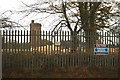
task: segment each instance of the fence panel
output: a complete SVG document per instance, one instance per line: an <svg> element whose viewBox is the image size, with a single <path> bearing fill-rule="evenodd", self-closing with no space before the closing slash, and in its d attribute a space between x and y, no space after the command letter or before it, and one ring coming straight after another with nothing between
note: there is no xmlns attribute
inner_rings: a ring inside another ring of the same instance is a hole
<svg viewBox="0 0 120 80"><path fill-rule="evenodd" d="M104 32L100 32L100 33L99 37L100 41L99 43L104 44L109 44L109 52L111 52L107 55L94 55L93 51L89 52L85 52L87 51L86 44L90 44L86 43L85 36L86 36L84 32L80 32L78 36L77 34L78 40L77 46L76 48L76 52L73 51L72 47L75 47L72 42L71 36L70 32L58 32L51 35L51 32L43 31L39 34L37 33L39 32L34 32L34 34L29 34L29 31L20 31L14 30L16 31L12 31L8 30L10 31L3 31L3 43L2 41L3 49L3 56L2 54L3 60L3 67L4 71L2 72L22 70L31 71L33 72L47 69L52 70L50 69L63 68L72 68L76 67L93 66L111 66L116 67L120 66L117 64L120 62L118 58L119 46L116 44L117 40L115 39L120 37L115 34L116 33ZM88 35L94 35L90 33L89 33ZM93 39L95 39L95 36L93 36ZM91 42L89 43L91 44L95 42ZM31 43L31 38L33 38L32 41ZM89 38L91 37L89 36L88 36ZM105 41L102 40L104 39ZM56 43L58 42L59 44Z"/></svg>

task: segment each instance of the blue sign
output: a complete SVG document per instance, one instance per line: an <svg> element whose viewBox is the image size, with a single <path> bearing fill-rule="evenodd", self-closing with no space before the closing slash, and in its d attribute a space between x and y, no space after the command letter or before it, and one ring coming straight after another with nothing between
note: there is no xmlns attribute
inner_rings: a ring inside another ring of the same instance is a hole
<svg viewBox="0 0 120 80"><path fill-rule="evenodd" d="M94 48L94 54L99 55L108 54L109 52L109 50L108 45L102 44L96 44Z"/></svg>
<svg viewBox="0 0 120 80"><path fill-rule="evenodd" d="M104 53L108 53L108 48L94 48L94 52L97 53L99 52Z"/></svg>

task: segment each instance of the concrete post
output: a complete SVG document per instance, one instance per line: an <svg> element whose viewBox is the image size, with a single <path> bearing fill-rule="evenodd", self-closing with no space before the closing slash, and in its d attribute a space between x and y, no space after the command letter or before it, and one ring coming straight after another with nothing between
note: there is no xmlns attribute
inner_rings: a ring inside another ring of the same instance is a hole
<svg viewBox="0 0 120 80"><path fill-rule="evenodd" d="M1 33L2 31L0 29L0 79L2 79L2 34Z"/></svg>

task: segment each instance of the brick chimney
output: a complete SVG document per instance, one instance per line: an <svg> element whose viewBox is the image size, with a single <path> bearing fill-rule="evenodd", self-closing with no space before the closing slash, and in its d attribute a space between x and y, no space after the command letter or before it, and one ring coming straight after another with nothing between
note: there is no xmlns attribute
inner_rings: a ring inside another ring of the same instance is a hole
<svg viewBox="0 0 120 80"><path fill-rule="evenodd" d="M36 47L40 46L40 39L41 35L40 37L41 33L41 24L39 23L34 23L34 20L31 20L30 29L30 36L31 34L30 39L30 43L31 47ZM38 37L38 35L39 35L39 36Z"/></svg>
<svg viewBox="0 0 120 80"><path fill-rule="evenodd" d="M34 20L31 20L31 23L34 23Z"/></svg>

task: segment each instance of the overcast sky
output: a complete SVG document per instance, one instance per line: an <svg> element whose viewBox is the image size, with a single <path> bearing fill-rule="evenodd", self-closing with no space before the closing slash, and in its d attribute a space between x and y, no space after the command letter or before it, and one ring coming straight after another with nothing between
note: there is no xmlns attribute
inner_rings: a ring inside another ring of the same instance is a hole
<svg viewBox="0 0 120 80"><path fill-rule="evenodd" d="M50 30L51 29L51 25L50 27L51 23L53 26L53 23L56 24L54 20L56 18L57 18L54 14L51 18L50 16L48 20L48 18L43 20L44 19L40 19L41 17L42 15L42 17L46 15L47 14L39 14L41 15L28 17L26 19L19 21L19 17L21 17L17 15L11 16L12 19L21 24L29 27L29 25L31 22L31 20L35 20L35 22L43 24L42 25L42 30ZM8 10L19 10L20 9L22 5L22 1L25 3L30 4L35 2L39 0L1 0L0 5L0 14Z"/></svg>
<svg viewBox="0 0 120 80"><path fill-rule="evenodd" d="M24 2L28 2L26 3L30 2L29 3L35 0L2 0L1 0L0 5L0 14L3 13L8 10L14 10L12 11L16 10L20 10L19 9L22 5L22 1ZM13 19L14 21L15 19L17 23L18 22L18 18L20 18L16 15L15 15L11 17L10 14L11 16L10 12L7 12L7 16Z"/></svg>
<svg viewBox="0 0 120 80"><path fill-rule="evenodd" d="M40 23L41 23L43 27L41 28L45 30L45 29L49 29L47 30L51 29L50 24L53 24L55 22L54 19L57 18L54 14L51 18L50 16L48 20L47 18L43 20L41 17L42 15L42 17L48 15L46 14L42 14L35 16L31 16L24 19L20 21L19 22L20 16L18 15L10 16L8 12L8 17L9 17L16 21L16 22L26 26L30 26L29 25L31 21L31 20L35 20L35 22ZM21 6L23 6L22 2L29 4L35 3L36 1L40 1L38 0L1 0L0 5L0 14L8 10L19 10L20 8L24 8ZM47 0L39 0L42 1L49 1Z"/></svg>
<svg viewBox="0 0 120 80"><path fill-rule="evenodd" d="M22 1L23 2L30 4L35 2L36 1L38 0L1 0L0 5L0 11L13 10L17 9L22 5Z"/></svg>
<svg viewBox="0 0 120 80"><path fill-rule="evenodd" d="M29 25L31 22L31 20L35 20L35 22L40 23L41 23L43 27L41 28L45 30L48 29L48 30L52 28L49 27L50 22L51 24L50 20L47 19L43 20L40 19L42 15L43 18L43 16L47 16L47 14L43 14L45 15L41 14L36 16L32 15L34 16L30 16L22 20L18 20L20 19L23 18L18 15L15 15L15 14L11 16L10 12L7 12L7 16L11 18L11 19L16 21L16 22L21 24L25 26L29 26ZM8 10L14 10L12 11L17 10L18 10L24 7L21 6L23 6L22 2L29 4L35 3L35 2L39 0L1 0L0 5L0 14ZM53 18L50 19L53 19L54 17L54 16L53 14Z"/></svg>

